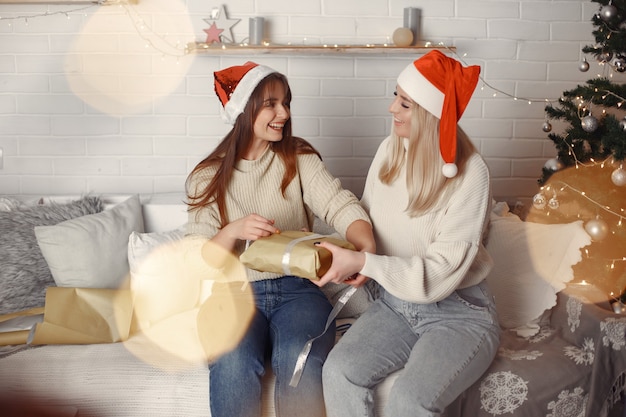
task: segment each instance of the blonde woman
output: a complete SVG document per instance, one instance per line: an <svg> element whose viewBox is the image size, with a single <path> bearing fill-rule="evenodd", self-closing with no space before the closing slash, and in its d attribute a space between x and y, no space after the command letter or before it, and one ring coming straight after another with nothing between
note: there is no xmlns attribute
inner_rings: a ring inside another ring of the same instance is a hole
<svg viewBox="0 0 626 417"><path fill-rule="evenodd" d="M396 417L439 417L454 399L480 377L490 364L499 345L499 328L493 299L489 294L485 279L493 264L483 244L488 223L491 198L488 168L468 137L457 124L470 99L479 78L479 66L466 67L436 50L411 63L399 76L394 100L388 109L393 116L393 132L381 144L374 158L367 178L362 201L372 221L378 254L351 252L326 243L321 244L333 253L333 265L319 283L338 282L356 273L371 278L380 286L380 298L355 322L331 352L323 368L323 382L328 417L374 416L373 389L387 376L397 370L403 369L390 391L385 415Z"/></svg>

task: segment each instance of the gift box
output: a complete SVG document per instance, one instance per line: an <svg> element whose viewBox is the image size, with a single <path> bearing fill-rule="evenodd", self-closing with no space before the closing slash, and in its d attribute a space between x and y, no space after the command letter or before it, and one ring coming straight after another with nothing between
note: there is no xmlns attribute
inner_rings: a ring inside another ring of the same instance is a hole
<svg viewBox="0 0 626 417"><path fill-rule="evenodd" d="M308 232L296 231L283 231L283 232L256 240L241 254L240 260L248 268L263 272L270 272L301 277L316 280L320 279L330 267L332 262L332 255L330 251L315 245L316 242L326 241L347 249L354 250L354 245L344 240L330 236Z"/></svg>

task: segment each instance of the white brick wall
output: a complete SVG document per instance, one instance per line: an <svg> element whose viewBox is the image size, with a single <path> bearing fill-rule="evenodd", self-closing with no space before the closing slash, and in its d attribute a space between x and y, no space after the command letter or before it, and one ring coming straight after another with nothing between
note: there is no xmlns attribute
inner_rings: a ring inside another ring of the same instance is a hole
<svg viewBox="0 0 626 417"><path fill-rule="evenodd" d="M295 97L292 105L295 133L310 140L321 152L331 171L359 196L375 148L391 129L388 110L397 74L416 56L387 54L279 54L248 56L178 54L188 41L204 41L212 8L225 5L229 19L242 19L232 29L237 43L248 36L248 17L264 15L271 43L313 44L358 44L390 42L393 31L402 25L402 9L410 5L422 9L421 39L453 46L466 63L481 65L483 80L461 122L486 158L492 173L494 195L499 199L531 198L544 162L556 153L541 127L545 117L543 99L555 100L565 91L605 71L592 61L589 73L578 72L582 46L593 43L591 17L598 5L587 0L541 0L535 1L493 0L314 0L303 2L288 0L231 0L225 3L196 0L141 0L137 6L34 5L0 4L0 145L3 157L0 173L0 193L142 193L182 191L187 172L216 145L229 128L220 119L218 102L213 93L212 71L252 59L288 74ZM531 104L510 96L539 100Z"/></svg>

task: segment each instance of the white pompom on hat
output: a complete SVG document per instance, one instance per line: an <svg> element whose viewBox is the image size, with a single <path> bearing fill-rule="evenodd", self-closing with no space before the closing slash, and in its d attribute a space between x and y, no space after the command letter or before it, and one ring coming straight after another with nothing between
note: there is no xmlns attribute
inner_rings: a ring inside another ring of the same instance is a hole
<svg viewBox="0 0 626 417"><path fill-rule="evenodd" d="M400 74L397 80L398 85L419 105L440 119L440 152L445 163L442 169L442 174L448 178L456 176L458 169L456 165L456 151L457 147L456 126L468 104L479 80L480 66L475 66L464 67L455 59L448 57L438 50L432 50L406 67Z"/></svg>
<svg viewBox="0 0 626 417"><path fill-rule="evenodd" d="M278 72L271 68L249 61L242 65L229 67L214 73L214 85L215 91L223 107L221 114L223 120L227 123L233 125L238 117L243 111L252 93L261 81L270 74Z"/></svg>

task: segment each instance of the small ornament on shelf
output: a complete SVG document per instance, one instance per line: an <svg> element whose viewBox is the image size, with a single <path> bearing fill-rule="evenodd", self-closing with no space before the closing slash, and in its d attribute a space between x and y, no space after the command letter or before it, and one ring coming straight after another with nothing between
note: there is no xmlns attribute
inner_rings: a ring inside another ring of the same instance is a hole
<svg viewBox="0 0 626 417"><path fill-rule="evenodd" d="M413 34L410 28L400 27L395 30L392 37L394 44L399 47L407 47L411 45L413 41Z"/></svg>
<svg viewBox="0 0 626 417"><path fill-rule="evenodd" d="M211 26L207 29L203 29L204 32L208 34L206 42L207 44L216 43L223 43L224 40L228 42L235 43L232 31L232 27L238 23L241 19L229 19L227 16L224 5L223 5L218 8L213 8L210 19L202 19Z"/></svg>
<svg viewBox="0 0 626 417"><path fill-rule="evenodd" d="M221 29L217 28L216 24L214 21L208 29L203 29L203 30L207 35L205 42L208 44L216 43L220 43L221 41L221 35L223 31L223 29Z"/></svg>
<svg viewBox="0 0 626 417"><path fill-rule="evenodd" d="M262 17L251 17L249 20L249 36L248 43L251 45L260 45L265 41L264 36L264 31L265 19Z"/></svg>
<svg viewBox="0 0 626 417"><path fill-rule="evenodd" d="M415 45L419 38L420 33L419 24L419 20L421 12L420 8L412 7L405 7L403 11L403 27L411 30L412 34L412 39L409 45Z"/></svg>

